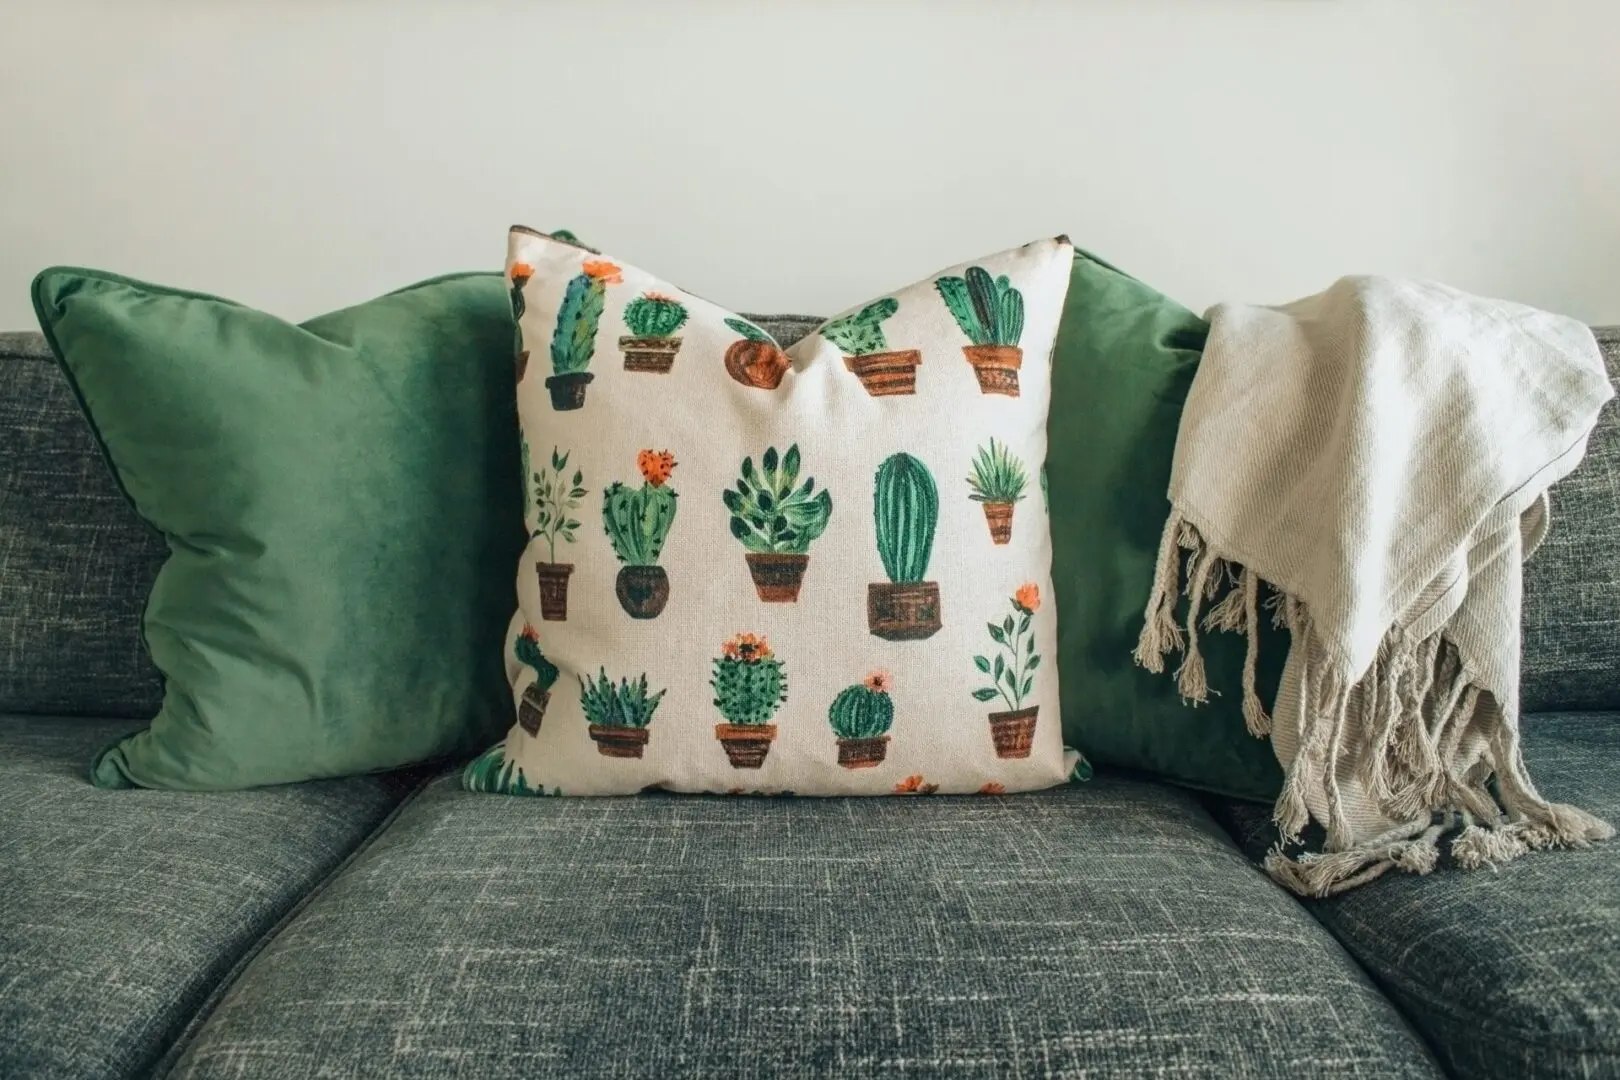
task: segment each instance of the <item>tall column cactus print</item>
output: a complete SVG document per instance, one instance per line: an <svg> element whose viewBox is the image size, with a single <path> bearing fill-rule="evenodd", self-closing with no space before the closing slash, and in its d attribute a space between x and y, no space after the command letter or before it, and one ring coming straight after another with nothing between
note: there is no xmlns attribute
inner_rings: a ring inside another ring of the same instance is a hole
<svg viewBox="0 0 1620 1080"><path fill-rule="evenodd" d="M774 446L767 449L757 470L751 457L744 460L734 489L724 491L721 498L730 514L730 531L746 548L745 560L760 600L767 602L796 602L809 561L808 546L825 531L832 509L831 495L824 489L817 493L813 476L798 484L801 461L799 447L794 443L780 459Z"/></svg>
<svg viewBox="0 0 1620 1080"><path fill-rule="evenodd" d="M522 694L518 711L519 726L531 736L537 736L550 698L550 691L559 676L559 669L546 658L540 650L538 633L533 626L525 625L514 643L514 657L534 672L535 678Z"/></svg>
<svg viewBox="0 0 1620 1080"><path fill-rule="evenodd" d="M726 722L716 725L716 735L734 768L761 768L777 733L777 726L770 722L788 696L782 661L777 658L764 638L745 633L734 636L722 645L722 655L714 660L711 684L715 694L714 703Z"/></svg>
<svg viewBox="0 0 1620 1080"><path fill-rule="evenodd" d="M669 451L641 450L637 462L644 481L638 490L616 481L604 491L603 518L605 531L622 565L616 580L615 592L625 612L635 619L652 619L662 612L669 596L669 579L658 561L675 516L677 495L667 483L677 462Z"/></svg>
<svg viewBox="0 0 1620 1080"><path fill-rule="evenodd" d="M1024 325L1024 299L1005 274L995 279L982 267L971 266L962 277L944 276L935 281L936 289L960 328L972 344L963 347L964 354L973 367L982 393L1019 397L1019 374L1023 353L1019 345Z"/></svg>
<svg viewBox="0 0 1620 1080"><path fill-rule="evenodd" d="M942 627L939 583L925 580L938 521L938 491L928 468L910 454L899 452L886 459L875 474L874 515L877 548L889 582L869 584L867 608L869 629L873 635L890 640L915 640L930 637Z"/></svg>
<svg viewBox="0 0 1620 1080"><path fill-rule="evenodd" d="M1040 663L1031 629L1034 616L1041 606L1038 585L1027 583L1018 588L1010 601L1013 611L1000 623L987 623L988 633L999 649L993 660L980 654L973 658L975 668L991 678L991 685L973 691L972 696L982 703L999 697L1008 709L988 714L992 740L998 758L1021 759L1030 757L1038 716L1038 706L1025 707L1024 702L1033 690L1036 671Z"/></svg>
<svg viewBox="0 0 1620 1080"><path fill-rule="evenodd" d="M723 358L725 369L734 380L745 386L773 390L778 387L789 365L789 361L775 340L761 328L741 318L727 318L723 320L727 327L741 335L740 339L729 346Z"/></svg>
<svg viewBox="0 0 1620 1080"><path fill-rule="evenodd" d="M581 272L569 281L565 289L551 343L551 357L554 374L545 380L555 411L568 411L583 407L587 386L595 377L587 369L594 354L595 340L604 308L607 285L622 283L621 269L615 264L604 259L586 259L582 265Z"/></svg>
<svg viewBox="0 0 1620 1080"><path fill-rule="evenodd" d="M895 709L890 694L892 680L885 671L874 671L860 683L847 687L838 694L829 709L828 719L838 741L838 765L851 770L878 766L885 761Z"/></svg>
<svg viewBox="0 0 1620 1080"><path fill-rule="evenodd" d="M522 328L522 318L526 310L524 288L533 275L533 267L523 262L514 262L508 272L509 291L514 320L514 348L516 380L521 382L526 372L529 353L524 347Z"/></svg>
<svg viewBox="0 0 1620 1080"><path fill-rule="evenodd" d="M890 351L881 324L898 312L899 301L892 297L885 297L868 305L857 312L825 323L819 331L822 337L842 350L847 368L857 376L871 396L908 395L915 393L916 370L922 359L919 349Z"/></svg>
<svg viewBox="0 0 1620 1080"><path fill-rule="evenodd" d="M688 309L675 298L657 292L648 292L630 301L623 310L623 317L630 334L619 339L619 345L624 357L624 370L637 372L669 373L681 344L681 338L673 335L687 322Z"/></svg>

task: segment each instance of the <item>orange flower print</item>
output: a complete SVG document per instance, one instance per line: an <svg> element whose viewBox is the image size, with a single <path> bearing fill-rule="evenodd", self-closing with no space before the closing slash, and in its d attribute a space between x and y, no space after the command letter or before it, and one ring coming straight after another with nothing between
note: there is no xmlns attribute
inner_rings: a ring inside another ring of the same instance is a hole
<svg viewBox="0 0 1620 1080"><path fill-rule="evenodd" d="M863 685L868 689L880 693L889 693L893 686L893 680L891 675L885 671L877 670L868 674L863 681Z"/></svg>
<svg viewBox="0 0 1620 1080"><path fill-rule="evenodd" d="M895 785L894 794L903 794L931 795L937 792L939 785L926 783L923 774L915 774L907 777Z"/></svg>
<svg viewBox="0 0 1620 1080"><path fill-rule="evenodd" d="M722 645L723 656L728 659L746 662L770 660L774 655L766 639L751 633L739 633Z"/></svg>
<svg viewBox="0 0 1620 1080"><path fill-rule="evenodd" d="M643 449L639 452L637 458L638 467L646 482L654 487L661 487L670 477L677 463L672 453L668 451L656 451Z"/></svg>
<svg viewBox="0 0 1620 1080"><path fill-rule="evenodd" d="M1040 602L1040 593L1037 585L1033 583L1027 583L1022 585L1017 589L1013 598L1014 605L1020 610L1027 614L1032 614L1039 610Z"/></svg>
<svg viewBox="0 0 1620 1080"><path fill-rule="evenodd" d="M512 281L520 286L533 276L533 266L524 262L516 262L510 267L509 276Z"/></svg>
<svg viewBox="0 0 1620 1080"><path fill-rule="evenodd" d="M582 271L585 275L605 285L622 283L622 273L620 267L608 260L602 259L588 259L583 262Z"/></svg>
<svg viewBox="0 0 1620 1080"><path fill-rule="evenodd" d="M991 781L984 784L978 790L978 794L985 795L1003 795L1007 792L1003 783Z"/></svg>
<svg viewBox="0 0 1620 1080"><path fill-rule="evenodd" d="M537 645L539 641L539 636L537 630L531 625L525 624L519 635L521 638Z"/></svg>

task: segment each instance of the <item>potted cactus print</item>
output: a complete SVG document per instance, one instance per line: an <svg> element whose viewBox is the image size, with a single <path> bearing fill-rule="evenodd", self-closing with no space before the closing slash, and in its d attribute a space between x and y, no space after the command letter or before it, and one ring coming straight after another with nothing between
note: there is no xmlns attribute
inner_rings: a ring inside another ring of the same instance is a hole
<svg viewBox="0 0 1620 1080"><path fill-rule="evenodd" d="M714 704L727 722L715 725L716 735L734 768L761 768L777 733L777 726L770 721L788 695L782 662L775 657L766 639L750 634L739 634L723 644L722 655L714 660L711 685L715 693Z"/></svg>
<svg viewBox="0 0 1620 1080"><path fill-rule="evenodd" d="M795 488L800 470L800 452L796 443L779 460L775 447L768 448L762 457L760 470L756 470L751 457L744 459L735 489L723 491L722 500L731 514L730 531L746 548L745 558L759 597L764 602L796 602L808 563L808 546L825 531L832 507L831 495L824 489L816 493L813 476Z"/></svg>
<svg viewBox="0 0 1620 1080"><path fill-rule="evenodd" d="M575 568L574 564L558 562L556 544L559 539L569 544L575 543L575 534L581 523L574 517L586 492L581 471L576 468L571 478L565 472L570 453L560 453L554 446L549 467L530 473L535 497L535 525L530 537L540 537L546 542L548 558L536 562L542 618L548 621L564 621L567 617L569 580ZM526 441L523 445L526 470L528 457Z"/></svg>
<svg viewBox="0 0 1620 1080"><path fill-rule="evenodd" d="M930 637L942 627L938 582L923 581L929 563L938 519L938 494L933 478L925 466L913 456L900 451L884 461L876 473L874 503L877 549L889 581L869 584L867 606L869 629L873 635L890 640L915 640Z"/></svg>
<svg viewBox="0 0 1620 1080"><path fill-rule="evenodd" d="M998 757L1006 759L1029 758L1038 717L1038 706L1024 707L1024 701L1032 690L1040 656L1034 652L1034 639L1030 632L1033 618L1040 605L1038 585L1027 583L1018 588L1010 601L1013 611L1000 623L987 623L990 636L1000 649L993 660L981 655L973 657L977 670L991 677L991 685L973 691L972 696L982 703L999 697L1009 708L988 714L992 740Z"/></svg>
<svg viewBox="0 0 1620 1080"><path fill-rule="evenodd" d="M675 516L677 495L667 484L676 462L669 451L642 450L638 455L638 466L645 483L637 490L616 481L604 491L603 510L604 528L622 565L616 580L615 592L625 612L635 619L651 619L661 613L669 597L669 583L666 571L657 562Z"/></svg>
<svg viewBox="0 0 1620 1080"><path fill-rule="evenodd" d="M837 695L829 709L829 721L837 738L839 766L852 770L877 766L884 761L890 737L887 733L892 725L894 711L889 692L892 686L890 677L886 672L877 671L870 674L860 683L847 687Z"/></svg>
<svg viewBox="0 0 1620 1080"><path fill-rule="evenodd" d="M550 697L550 691L559 675L559 669L545 657L539 647L538 633L532 625L525 625L514 643L514 654L517 660L534 671L536 678L524 691L519 702L518 715L519 726L531 736L538 735Z"/></svg>
<svg viewBox="0 0 1620 1080"><path fill-rule="evenodd" d="M935 281L936 288L958 325L972 343L962 350L975 371L982 393L1019 397L1019 373L1023 350L1019 347L1024 321L1024 303L1022 295L1005 275L993 279L981 266L967 268L962 277L944 276Z"/></svg>
<svg viewBox="0 0 1620 1080"><path fill-rule="evenodd" d="M600 669L595 681L580 677L581 703L590 736L602 757L642 759L649 736L648 727L666 690L649 695L647 678L644 672L634 684L626 678L615 684L608 677L604 669Z"/></svg>
<svg viewBox="0 0 1620 1080"><path fill-rule="evenodd" d="M594 354L595 340L604 306L606 286L623 282L620 267L602 258L584 260L581 273L570 280L565 289L551 343L551 357L554 374L545 380L555 411L577 410L584 405L587 386L595 377L587 369Z"/></svg>
<svg viewBox="0 0 1620 1080"><path fill-rule="evenodd" d="M623 318L631 335L619 338L619 346L624 355L624 370L636 372L666 373L671 370L675 356L681 346L681 338L673 336L688 320L688 310L678 300L663 294L649 292L630 301L623 310Z"/></svg>
<svg viewBox="0 0 1620 1080"><path fill-rule="evenodd" d="M915 394L916 369L922 360L919 349L890 351L880 323L896 313L899 305L896 299L887 296L856 312L825 323L819 330L821 336L843 350L846 367L858 377L871 396Z"/></svg>
<svg viewBox="0 0 1620 1080"><path fill-rule="evenodd" d="M788 359L774 339L762 329L742 319L726 317L724 325L743 336L728 348L724 356L724 368L734 380L745 386L773 390L777 388L789 365Z"/></svg>
<svg viewBox="0 0 1620 1080"><path fill-rule="evenodd" d="M993 542L997 545L1004 545L1010 542L1015 504L1023 498L1028 479L1022 462L1002 443L991 437L987 446L979 447L967 480L971 490L970 499L981 503Z"/></svg>
<svg viewBox="0 0 1620 1080"><path fill-rule="evenodd" d="M516 262L509 269L508 274L511 304L514 317L516 381L521 382L526 371L529 353L524 347L521 320L526 308L523 290L533 274L533 267L526 263Z"/></svg>

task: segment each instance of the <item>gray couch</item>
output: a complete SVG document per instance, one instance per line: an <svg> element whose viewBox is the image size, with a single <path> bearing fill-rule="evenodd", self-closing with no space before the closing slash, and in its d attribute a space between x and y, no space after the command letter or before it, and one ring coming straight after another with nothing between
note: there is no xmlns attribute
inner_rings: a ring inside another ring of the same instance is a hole
<svg viewBox="0 0 1620 1080"><path fill-rule="evenodd" d="M420 770L220 795L95 790L85 777L93 753L156 711L162 687L140 644L139 613L165 547L118 496L65 384L35 335L0 336L0 1077L675 1077L1620 1076L1620 841L1578 852L1532 855L1494 871L1389 877L1332 902L1301 903L1272 885L1250 861L1269 843L1267 812L1104 770L1091 783L1026 797L933 800L511 799L462 794L454 773ZM1582 469L1555 491L1555 531L1528 571L1525 707L1529 764L1546 791L1620 821L1620 411L1609 411ZM783 338L803 334L807 320L768 320ZM1612 371L1620 360L1620 332L1605 333Z"/></svg>

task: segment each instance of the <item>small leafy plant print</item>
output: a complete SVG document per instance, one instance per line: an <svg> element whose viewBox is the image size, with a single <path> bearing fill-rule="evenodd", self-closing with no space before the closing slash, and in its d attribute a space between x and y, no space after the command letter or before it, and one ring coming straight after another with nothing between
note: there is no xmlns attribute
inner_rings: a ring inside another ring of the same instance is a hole
<svg viewBox="0 0 1620 1080"><path fill-rule="evenodd" d="M773 390L777 388L789 365L787 358L775 340L761 328L741 318L726 318L724 322L727 327L741 335L740 339L729 346L724 356L724 368L734 380L745 386Z"/></svg>
<svg viewBox="0 0 1620 1080"><path fill-rule="evenodd" d="M895 785L894 794L901 795L934 795L940 786L936 783L927 783L923 774L916 774L907 777Z"/></svg>
<svg viewBox="0 0 1620 1080"><path fill-rule="evenodd" d="M678 496L667 483L677 462L669 451L641 450L636 461L644 483L637 489L616 481L603 492L603 525L614 550L622 565L616 580L615 592L625 612L635 619L652 619L662 612L670 594L667 572L657 563L675 516Z"/></svg>
<svg viewBox="0 0 1620 1080"><path fill-rule="evenodd" d="M595 340L604 308L607 285L622 283L622 272L616 264L604 259L586 259L580 271L566 286L551 344L551 357L554 374L545 380L555 411L579 410L584 404L587 386L594 377L587 369L594 354Z"/></svg>
<svg viewBox="0 0 1620 1080"><path fill-rule="evenodd" d="M1041 658L1034 650L1034 640L1031 631L1033 619L1040 606L1039 586L1028 582L1018 588L1010 601L1012 612L1000 623L987 623L989 635L999 647L993 659L979 654L973 658L975 668L991 678L991 684L971 692L979 702L988 702L999 697L1008 709L988 714L992 737L998 758L1026 758L1030 755L1038 714L1038 706L1024 708L1024 701L1033 690L1035 675Z"/></svg>
<svg viewBox="0 0 1620 1080"><path fill-rule="evenodd" d="M901 451L884 460L875 477L874 508L877 549L889 581L869 584L867 607L869 630L873 635L890 640L919 640L934 635L942 626L938 582L925 581L938 521L938 492L931 474L918 459Z"/></svg>
<svg viewBox="0 0 1620 1080"><path fill-rule="evenodd" d="M721 656L714 659L711 685L715 693L714 704L727 722L715 725L716 735L734 768L762 768L778 727L770 722L787 697L787 686L782 663L774 654L765 638L744 632L723 643Z"/></svg>
<svg viewBox="0 0 1620 1080"><path fill-rule="evenodd" d="M531 265L522 261L514 262L508 270L509 291L514 320L514 329L515 335L514 346L516 381L521 382L526 371L529 356L529 352L524 348L521 321L526 309L524 288L533 275L533 269Z"/></svg>
<svg viewBox="0 0 1620 1080"><path fill-rule="evenodd" d="M1019 345L1024 325L1024 297L1005 274L995 279L981 266L968 267L961 277L943 276L935 281L937 291L971 344L963 347L964 355L973 367L982 393L1019 397L1019 372L1023 354Z"/></svg>
<svg viewBox="0 0 1620 1080"><path fill-rule="evenodd" d="M884 671L873 671L860 683L847 687L837 695L829 709L828 718L838 742L838 765L851 770L878 766L884 761L890 738L888 734L893 722L894 709L890 693L893 679Z"/></svg>
<svg viewBox="0 0 1620 1080"><path fill-rule="evenodd" d="M575 569L574 564L557 562L557 543L573 544L580 521L574 516L587 492L583 485L583 474L577 467L570 478L567 471L570 452L561 453L554 446L548 466L532 473L535 524L531 536L543 539L547 549L547 558L536 563L543 620L564 621L567 617L569 579Z"/></svg>
<svg viewBox="0 0 1620 1080"><path fill-rule="evenodd" d="M857 312L830 321L820 326L819 333L843 352L847 368L857 376L868 393L873 396L908 395L915 393L916 370L922 359L919 349L890 351L881 324L898 311L899 301L892 297L886 297L868 305Z"/></svg>
<svg viewBox="0 0 1620 1080"><path fill-rule="evenodd" d="M521 663L533 670L536 678L524 691L519 704L518 717L520 727L531 736L537 735L550 699L550 691L559 676L559 670L540 650L538 633L534 627L525 624L514 644L514 656Z"/></svg>
<svg viewBox="0 0 1620 1080"><path fill-rule="evenodd" d="M991 437L988 445L979 447L967 480L971 490L970 499L981 503L994 545L1004 545L1010 542L1015 504L1023 498L1027 480L1024 464L1002 443Z"/></svg>
<svg viewBox="0 0 1620 1080"><path fill-rule="evenodd" d="M630 301L623 310L623 317L630 334L619 339L625 371L660 373L670 372L682 339L674 335L688 320L688 310L678 299L661 293L649 292Z"/></svg>
<svg viewBox="0 0 1620 1080"><path fill-rule="evenodd" d="M808 546L826 530L832 507L831 495L824 489L816 491L813 476L798 484L801 462L799 447L794 443L780 458L774 446L766 449L757 470L751 457L744 459L735 488L723 491L722 500L730 514L730 532L746 548L745 560L760 600L767 602L796 602L809 561Z"/></svg>
<svg viewBox="0 0 1620 1080"><path fill-rule="evenodd" d="M633 683L626 678L615 684L602 668L596 680L580 677L581 704L588 726L589 734L602 756L618 758L641 758L649 738L648 729L658 705L666 691L649 694L647 677L644 673Z"/></svg>

